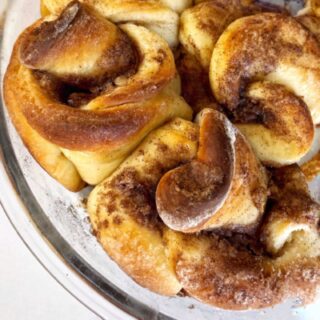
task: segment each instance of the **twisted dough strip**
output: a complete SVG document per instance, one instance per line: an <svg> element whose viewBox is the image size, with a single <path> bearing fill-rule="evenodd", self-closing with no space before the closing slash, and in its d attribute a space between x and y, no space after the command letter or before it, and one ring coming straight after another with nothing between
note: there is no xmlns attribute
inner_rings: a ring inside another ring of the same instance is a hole
<svg viewBox="0 0 320 320"><path fill-rule="evenodd" d="M117 23L125 23L129 22L144 26L149 29L156 32L168 41L169 45L173 47L178 44L178 32L179 16L175 11L180 12L189 6L190 6L192 1L188 0L157 0L138 0L134 1L130 0L124 0L120 1L116 0L82 0L81 2L89 5L93 7L105 18ZM43 15L52 14L58 14L73 0L41 0L41 10Z"/></svg>
<svg viewBox="0 0 320 320"><path fill-rule="evenodd" d="M210 79L214 93L219 102L225 105L232 111L239 103L242 87L255 77L264 77L269 80L284 85L297 95L301 96L310 110L315 124L320 123L320 113L317 102L320 83L319 63L320 59L320 48L316 40L298 23L293 18L279 14L265 13L239 19L229 26L219 39L213 53L210 69Z"/></svg>
<svg viewBox="0 0 320 320"><path fill-rule="evenodd" d="M227 120L216 112L207 109L199 117L200 132L198 125L183 120L177 119L150 134L131 156L107 179L93 190L88 199L88 209L95 233L108 254L139 284L161 294L174 295L182 288L190 295L206 303L228 309L242 309L267 307L280 302L289 297L312 298L320 281L320 240L317 226L319 219L319 205L312 201L308 192L304 178L298 168L286 168L274 172L273 202L263 223L261 235L262 241L272 256L265 253L258 239L259 233L251 237L241 234L230 237L220 229L220 235L211 232L188 234L173 231L160 221L158 214L163 218L162 204L158 213L161 191L170 181L162 174L173 169L180 180L189 183L190 179L195 179L199 190L205 191L208 183L207 175L206 158L214 155L203 155L203 143L216 144L218 151L219 145L231 134L225 125ZM196 206L216 205L214 199L225 204L227 199L218 192L205 197L199 197ZM202 161L202 165L194 165L188 172L174 169L182 163L193 163ZM180 209L179 187L171 196L171 206L176 205ZM230 226L230 222L237 217L236 209L228 221L224 221L226 229ZM192 216L191 219L184 218L187 227L199 217ZM197 194L197 190L189 190L190 198ZM255 173L249 169L246 174L250 176ZM183 186L187 191L187 186L183 183L177 187ZM260 181L262 190L266 186ZM242 234L243 230L239 225L238 229ZM266 190L260 194L263 198ZM189 180L182 179L188 175Z"/></svg>
<svg viewBox="0 0 320 320"><path fill-rule="evenodd" d="M191 110L179 96L169 87L163 89L175 76L175 68L173 56L166 42L158 36L143 27L130 24L125 25L120 29L102 17L90 7L73 2L55 19L51 16L46 20L40 20L23 32L15 44L10 64L6 73L4 83L4 92L5 100L12 118L25 143L38 162L55 178L71 190L79 190L84 183L97 184L112 172L150 131L175 116L191 118ZM67 91L75 92L67 98L64 96ZM89 87L82 92L85 86Z"/></svg>
<svg viewBox="0 0 320 320"><path fill-rule="evenodd" d="M241 129L253 146L262 161L269 165L283 165L297 162L310 149L314 134L313 125L305 105L309 108L314 124L320 123L320 110L318 106L320 83L320 46L314 37L293 18L283 15L271 13L265 13L239 19L230 25L219 39L213 52L210 68L210 80L215 97L233 113L238 111L250 114L247 127L243 125ZM268 114L264 110L268 110L268 100L274 95L274 102L280 97L285 103L282 107L278 101L279 108L292 110L288 115L273 112L273 116L279 119L283 124L276 129L269 127L268 120ZM258 95L255 89L252 95L246 85L257 79L265 79L283 86L283 89L276 89L276 86L263 82L255 86L259 86ZM245 103L240 104L242 97L249 97L257 106L250 111L250 104ZM283 155L283 149L290 151L288 158ZM298 120L301 126L291 126ZM261 137L259 142L253 142L257 137ZM288 91L286 92L285 88L294 93L296 98ZM248 120L244 115L244 123ZM269 156L273 153L273 158Z"/></svg>

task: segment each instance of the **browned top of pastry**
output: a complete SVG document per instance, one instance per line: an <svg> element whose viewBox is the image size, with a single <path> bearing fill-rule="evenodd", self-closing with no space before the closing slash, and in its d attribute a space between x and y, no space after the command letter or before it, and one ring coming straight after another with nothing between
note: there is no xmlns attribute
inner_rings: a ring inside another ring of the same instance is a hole
<svg viewBox="0 0 320 320"><path fill-rule="evenodd" d="M188 230L203 224L212 217L212 215L222 204L226 198L230 188L234 172L234 148L233 143L235 138L235 134L225 121L223 116L219 117L219 113L209 110L207 110L200 115L199 123L200 127L199 147L196 159L165 174L159 183L157 189L157 207L161 217L169 227L179 230Z"/></svg>
<svg viewBox="0 0 320 320"><path fill-rule="evenodd" d="M176 74L173 55L167 43L158 36L143 27L127 24L120 28L101 16L92 8L77 1L72 1L55 20L40 20L25 30L16 43L5 79L5 95L7 104L17 104L31 127L47 140L59 146L73 150L118 150L126 143L140 140L150 129L177 115L190 117L190 109L173 91L160 92Z"/></svg>
<svg viewBox="0 0 320 320"><path fill-rule="evenodd" d="M20 48L20 59L23 64L29 68L49 72L64 82L87 89L102 84L107 80L111 80L122 74L134 73L139 62L139 57L134 44L128 36L119 28L114 24L96 14L94 10L88 6L80 3L76 1L72 1L55 20L44 21L25 35L21 41Z"/></svg>
<svg viewBox="0 0 320 320"><path fill-rule="evenodd" d="M211 64L212 78L212 84L217 100L233 110L238 105L240 97L247 84L255 78L260 78L272 72L278 66L279 62L296 65L303 67L308 55L311 66L320 58L320 49L319 45L306 29L302 28L300 24L293 18L285 15L270 13L264 13L245 18L239 19L228 28L220 39L214 52L215 63ZM217 62L223 66L223 70L218 68ZM217 61L222 58L223 64ZM237 29L236 33L233 32Z"/></svg>

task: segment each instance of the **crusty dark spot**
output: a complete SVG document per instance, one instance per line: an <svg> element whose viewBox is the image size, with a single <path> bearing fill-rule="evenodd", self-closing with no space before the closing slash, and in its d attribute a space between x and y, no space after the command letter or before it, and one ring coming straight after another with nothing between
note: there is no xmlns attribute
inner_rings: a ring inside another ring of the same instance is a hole
<svg viewBox="0 0 320 320"><path fill-rule="evenodd" d="M113 217L113 223L116 225L120 225L122 223L123 219L118 215L117 215Z"/></svg>

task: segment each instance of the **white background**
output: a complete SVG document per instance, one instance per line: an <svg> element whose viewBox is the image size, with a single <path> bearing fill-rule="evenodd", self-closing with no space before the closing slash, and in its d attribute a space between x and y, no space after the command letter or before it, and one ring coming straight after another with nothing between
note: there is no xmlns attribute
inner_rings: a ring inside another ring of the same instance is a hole
<svg viewBox="0 0 320 320"><path fill-rule="evenodd" d="M0 206L0 320L7 320L96 320L100 319L85 307L54 280L33 256L18 236Z"/></svg>

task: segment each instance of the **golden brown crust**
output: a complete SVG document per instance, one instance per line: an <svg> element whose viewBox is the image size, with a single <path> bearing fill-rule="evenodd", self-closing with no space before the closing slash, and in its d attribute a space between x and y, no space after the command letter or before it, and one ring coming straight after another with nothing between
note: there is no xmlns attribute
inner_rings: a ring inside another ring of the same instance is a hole
<svg viewBox="0 0 320 320"><path fill-rule="evenodd" d="M210 70L210 77L211 85L217 100L231 110L235 109L238 105L244 88L257 77L261 79L265 78L284 85L298 96L301 96L309 108L314 122L318 124L320 114L315 93L320 85L320 73L319 69L320 55L320 47L314 37L293 18L285 15L270 13L265 13L239 19L230 25L219 39L213 53Z"/></svg>
<svg viewBox="0 0 320 320"><path fill-rule="evenodd" d="M157 33L168 42L171 47L177 46L178 42L178 33L179 15L174 10L179 11L179 8L187 7L189 3L182 3L183 1L188 2L188 0L173 1L171 6L167 5L172 1L168 0L161 0L157 1L153 0L134 1L130 0L121 0L121 4L118 0L81 0L81 3L87 4L93 7L105 18L118 23L126 23L129 21L135 24L144 26L150 30ZM41 0L42 12L44 14L50 13L51 14L57 15L73 0Z"/></svg>
<svg viewBox="0 0 320 320"><path fill-rule="evenodd" d="M283 231L279 230L278 234L270 234L272 225L283 223L286 219L286 229L293 224L299 226L291 236L284 239L281 247L276 250L276 256L271 257L265 254L258 243L254 246L244 238L222 238L216 235L185 236L180 239L183 250L176 267L178 277L187 293L205 302L222 308L241 310L251 308L262 308L279 303L287 298L299 296L302 301L309 302L315 297L317 288L320 284L320 241L318 227L320 205L312 201L302 174L297 167L287 167L273 172L274 182L279 188L279 192L274 192L274 197L278 199L272 206L262 227L262 241L267 244L267 251L273 246L272 241L276 241L278 237L283 237ZM305 227L310 226L311 230Z"/></svg>
<svg viewBox="0 0 320 320"><path fill-rule="evenodd" d="M191 161L197 154L198 129L196 125L186 121L176 120L152 133L129 159L108 179L94 190L89 198L88 207L95 231L99 240L113 259L141 285L166 295L174 295L181 287L191 296L211 305L223 308L240 310L272 306L290 297L298 297L307 303L313 298L320 283L320 238L317 229L320 207L310 197L304 177L296 166L273 171L272 202L268 208L267 217L263 222L260 242L258 233L246 236L241 229L239 234L230 233L220 229L219 233L204 233L184 234L168 229L159 218L155 206L155 190L159 180L165 172L185 161ZM288 225L299 224L300 229L296 229L291 238L285 237L280 248L273 254L271 247L276 247L278 239L283 233L274 233L272 227L278 223L282 223L284 216ZM242 149L241 157L248 158L248 145L240 144ZM247 174L256 180L250 169ZM287 199L282 206L283 196ZM257 207L260 199L255 199ZM251 181L252 191L255 184Z"/></svg>
<svg viewBox="0 0 320 320"><path fill-rule="evenodd" d="M177 264L177 275L185 291L192 296L204 302L221 308L235 310L242 310L264 308L280 303L286 298L299 296L301 300L306 302L315 297L317 287L320 281L319 262L317 258L312 259L296 257L294 261L288 262L284 268L274 267L274 262L265 257L255 256L245 249L238 249L228 241L215 236L201 237L192 248L197 254L188 256L187 249L182 255ZM188 238L184 244L186 249L191 242Z"/></svg>
<svg viewBox="0 0 320 320"><path fill-rule="evenodd" d="M10 82L4 81L4 98L12 120L23 141L30 152L38 162L53 178L57 180L68 189L75 192L80 190L85 186L85 182L83 181L76 168L71 161L68 160L57 146L44 139L41 135L30 126L23 115L17 103L8 103L6 102L14 99L15 91L8 88L5 86L10 86Z"/></svg>
<svg viewBox="0 0 320 320"><path fill-rule="evenodd" d="M260 3L256 3L253 1L229 0L212 0L210 1L202 1L198 4L184 11L181 17L179 39L182 44L189 54L194 55L206 71L209 70L210 61L215 44L223 32L230 23L241 17L267 11L273 11L278 12L282 11L280 7Z"/></svg>
<svg viewBox="0 0 320 320"><path fill-rule="evenodd" d="M185 46L197 43L179 61L183 79L183 93L196 110L202 110L194 123L179 118L163 124L177 115L191 119L191 110L177 94L175 86L170 82L175 75L174 58L166 42L143 27L128 23L119 27L104 19L112 16L115 22L133 21L162 34L172 45L176 44L177 13L191 4L189 0L130 1L96 0L74 1L63 11L70 0L42 0L42 12L60 14L58 18L50 16L28 28L17 41L5 79L4 93L9 112L18 131L32 154L49 173L71 190L78 190L87 182L94 184L109 176L90 193L88 208L95 235L113 260L139 284L155 292L166 295L175 295L182 289L190 295L210 305L237 310L269 307L290 297L298 297L304 302L310 302L320 284L320 237L319 230L320 206L311 198L305 178L297 165L272 170L268 189L269 176L253 152L267 164L280 165L298 160L310 147L314 135L313 120L319 123L318 103L320 47L311 32L315 21L305 20L306 28L287 16L274 14L258 15L236 21L220 36L227 24L239 17L266 10L247 0L228 0L194 1L198 5L188 11L199 29L199 35L209 41L201 44L187 40ZM209 90L207 72L213 48L220 37L212 59L210 76L215 95L244 134L239 131L221 114L213 109L219 109ZM273 82L261 81L265 77ZM212 8L204 12L200 8Z"/></svg>
<svg viewBox="0 0 320 320"><path fill-rule="evenodd" d="M50 144L74 172L73 176L77 187L72 186L61 176L64 175L62 166L46 164L46 151L37 149L36 158L50 174L72 190L79 188L84 182L79 183L79 175L90 184L98 183L112 172L150 131L176 116L190 118L192 113L189 107L171 88L166 88L175 75L175 67L173 55L166 42L143 27L130 24L124 25L120 29L100 16L90 8L75 1L66 8L61 17L54 21L52 17L48 18L50 22L40 20L24 31L16 42L5 78L5 98L10 110L18 110L25 119L20 122L19 132L26 132L22 127L28 126ZM132 61L125 62L128 53L118 57L114 67L107 64L102 69L106 48L110 46L113 53L114 46L121 45L121 39L126 39L128 49L134 44L135 48L129 55L134 58L136 49L141 57L139 66L134 74L131 72L118 76L113 68L118 66L120 74ZM31 150L36 149L37 141L32 141L27 134L22 134L22 138ZM99 32L91 34L89 43L80 31L84 28L95 30L95 26ZM100 90L101 81L110 75L113 83ZM99 44L96 51L91 49L93 40ZM106 34L110 36L108 41L103 40ZM98 79L91 82L90 77ZM89 86L84 90L84 84ZM79 59L74 58L79 54Z"/></svg>
<svg viewBox="0 0 320 320"><path fill-rule="evenodd" d="M291 164L300 160L311 148L314 136L314 126L310 112L304 102L298 97L289 91L283 86L268 82L263 81L253 83L246 88L243 100L233 113L233 121L248 140L253 148L259 159L265 164L269 166L281 166Z"/></svg>
<svg viewBox="0 0 320 320"><path fill-rule="evenodd" d="M137 51L135 46L127 34L114 24L99 15L89 6L73 1L66 7L57 19L49 21L44 21L40 23L28 32L25 32L21 40L19 54L20 52L20 62L30 69L45 71L55 76L62 81L77 87L90 88L103 84L107 79L114 79L118 76L126 74L131 74L135 73L139 60ZM86 35L85 41L79 34Z"/></svg>
<svg viewBox="0 0 320 320"><path fill-rule="evenodd" d="M173 230L184 232L198 232L202 230L214 229L235 230L250 233L254 232L259 224L263 213L267 196L267 177L264 169L256 159L252 151L243 137L221 113L209 109L205 109L196 117L200 127L199 146L197 157L192 161L168 172L162 177L157 187L156 200L158 212L164 223Z"/></svg>
<svg viewBox="0 0 320 320"><path fill-rule="evenodd" d="M166 225L174 230L185 232L191 232L200 231L206 223L220 208L227 197L230 190L235 168L234 146L235 134L231 129L229 124L222 114L206 108L198 117L198 122L200 127L199 142L199 146L197 157L192 161L168 172L162 177L157 187L156 198L157 209L160 216Z"/></svg>
<svg viewBox="0 0 320 320"><path fill-rule="evenodd" d="M15 93L11 95L7 94L6 104L12 104L17 103L30 124L41 133L43 137L62 147L77 150L97 150L106 144L111 146L119 145L121 140L123 141L141 132L151 121L160 119L160 115L167 111L174 113L174 109L170 111L172 105L169 106L164 94L155 97L151 100L147 100L140 103L123 105L118 107L106 108L102 111L96 110L87 111L70 107L56 101L50 97L50 93L44 92L40 84L29 69L20 64L17 57L19 45L18 41L13 52L12 58L5 77L5 91ZM185 111L189 112L186 107ZM174 98L169 96L170 99Z"/></svg>

